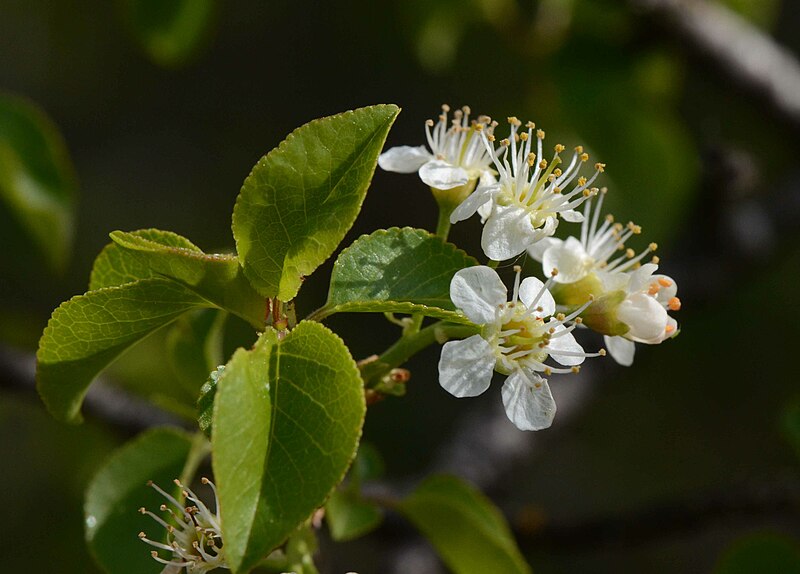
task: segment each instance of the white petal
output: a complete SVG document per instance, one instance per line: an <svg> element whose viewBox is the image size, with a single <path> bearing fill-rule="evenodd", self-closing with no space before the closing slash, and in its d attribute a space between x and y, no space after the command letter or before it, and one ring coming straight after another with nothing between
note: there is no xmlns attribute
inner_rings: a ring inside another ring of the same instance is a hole
<svg viewBox="0 0 800 574"><path fill-rule="evenodd" d="M521 370L517 370L507 379L502 388L502 398L508 418L521 430L540 430L550 427L556 412L556 405L546 380L533 373L526 373Z"/></svg>
<svg viewBox="0 0 800 574"><path fill-rule="evenodd" d="M544 285L538 278L532 277L528 277L521 282L519 290L519 299L529 308L533 307L534 300L540 293ZM551 316L555 311L555 302L549 290L545 289L535 306L541 307L542 311L536 314L543 317Z"/></svg>
<svg viewBox="0 0 800 574"><path fill-rule="evenodd" d="M456 397L469 397L479 395L486 391L490 384L495 363L495 359L490 346L480 335L474 335L462 341L452 341L444 344L439 363L439 382L444 389Z"/></svg>
<svg viewBox="0 0 800 574"><path fill-rule="evenodd" d="M466 316L474 323L480 325L490 323L495 320L497 307L507 301L507 289L494 269L484 266L475 266L463 269L457 272L451 281L450 288L450 296L455 306L463 311Z"/></svg>
<svg viewBox="0 0 800 574"><path fill-rule="evenodd" d="M450 222L453 224L467 219L473 215L487 202L491 208L491 200L498 187L496 186L479 187L471 194L459 205L454 209L450 216Z"/></svg>
<svg viewBox="0 0 800 574"><path fill-rule="evenodd" d="M527 212L521 208L512 205L508 206L502 206L496 205L494 211L486 222L483 231L481 243L485 253L491 260L502 261L510 259L522 253L532 241L534 230Z"/></svg>
<svg viewBox="0 0 800 574"><path fill-rule="evenodd" d="M630 282L629 274L624 272L607 272L599 269L594 271L601 280L604 290L608 292L619 290L626 290Z"/></svg>
<svg viewBox="0 0 800 574"><path fill-rule="evenodd" d="M492 212L493 205L494 205L493 201L488 201L480 206L477 211L481 219L481 223L484 224L490 216Z"/></svg>
<svg viewBox="0 0 800 574"><path fill-rule="evenodd" d="M561 239L550 237L545 237L532 244L527 248L528 254L537 261L541 262L543 258L545 251L552 246L559 245L563 242Z"/></svg>
<svg viewBox="0 0 800 574"><path fill-rule="evenodd" d="M398 146L390 149L380 155L378 159L378 163L381 168L386 171L401 173L412 173L417 171L426 163L433 159L432 154L423 146L414 147L410 146Z"/></svg>
<svg viewBox="0 0 800 574"><path fill-rule="evenodd" d="M557 269L558 273L554 278L555 282L566 284L575 282L585 277L591 264L591 260L582 243L574 237L569 236L567 240L558 245L554 245L544 252L542 260L543 271L546 276L550 276L553 269Z"/></svg>
<svg viewBox="0 0 800 574"><path fill-rule="evenodd" d="M633 362L635 351L635 343L621 336L608 337L610 336L604 336L604 342L609 353L614 360L619 364L623 366L631 366Z"/></svg>
<svg viewBox="0 0 800 574"><path fill-rule="evenodd" d="M549 355L559 363L565 366L573 366L582 364L585 360L585 356L579 356L563 355L558 352L563 351L573 353L584 353L584 350L571 333L552 338L546 349ZM565 329L563 326L557 326L554 335Z"/></svg>
<svg viewBox="0 0 800 574"><path fill-rule="evenodd" d="M676 282L670 277L665 275L653 275L651 279L651 284L653 281L658 282L659 289L655 296L659 303L666 306L670 300L677 295L677 290L678 290Z"/></svg>
<svg viewBox="0 0 800 574"><path fill-rule="evenodd" d="M628 291L631 293L647 290L651 281L651 277L658 267L656 264L650 263L643 265L639 268L629 273L630 281L629 279Z"/></svg>
<svg viewBox="0 0 800 574"><path fill-rule="evenodd" d="M662 342L665 329L668 323L669 318L665 309L655 298L645 293L634 293L625 299L619 306L617 313L618 319L629 326L630 330L626 333L626 337L634 341L653 343Z"/></svg>
<svg viewBox="0 0 800 574"><path fill-rule="evenodd" d="M568 210L559 213L560 217L564 220L568 222L575 223L579 223L583 222L584 218L583 214L577 211L573 210Z"/></svg>
<svg viewBox="0 0 800 574"><path fill-rule="evenodd" d="M441 160L433 160L427 162L419 168L419 173L420 177L425 184L436 189L445 190L464 185L469 181L469 175L462 167L453 166L448 162Z"/></svg>

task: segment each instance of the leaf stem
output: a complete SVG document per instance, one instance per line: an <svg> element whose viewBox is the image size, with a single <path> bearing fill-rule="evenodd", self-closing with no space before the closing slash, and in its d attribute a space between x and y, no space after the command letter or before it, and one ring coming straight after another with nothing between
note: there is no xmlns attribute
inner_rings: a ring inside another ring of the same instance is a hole
<svg viewBox="0 0 800 574"><path fill-rule="evenodd" d="M477 332L478 327L473 325L465 326L440 321L422 329L415 333L404 336L375 359L361 364L361 375L367 389L373 387L393 369L400 366L417 353L435 343L442 343L449 339L471 336Z"/></svg>

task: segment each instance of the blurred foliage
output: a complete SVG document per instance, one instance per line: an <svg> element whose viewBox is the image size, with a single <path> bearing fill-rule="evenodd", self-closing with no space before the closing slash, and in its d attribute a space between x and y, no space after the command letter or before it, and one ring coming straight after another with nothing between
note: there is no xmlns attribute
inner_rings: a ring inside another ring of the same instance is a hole
<svg viewBox="0 0 800 574"><path fill-rule="evenodd" d="M148 55L155 63L165 67L177 67L185 64L197 55L209 38L214 23L216 12L216 0L121 0L122 11L136 39Z"/></svg>
<svg viewBox="0 0 800 574"><path fill-rule="evenodd" d="M73 236L73 220L77 187L74 171L64 142L55 125L39 108L24 99L0 92L0 196L5 204L19 219L52 268L57 271L63 271L69 259Z"/></svg>
<svg viewBox="0 0 800 574"><path fill-rule="evenodd" d="M715 569L713 574L761 574L765 573L796 574L800 573L800 544L785 536L769 533L751 535L739 540L732 545L721 557Z"/></svg>

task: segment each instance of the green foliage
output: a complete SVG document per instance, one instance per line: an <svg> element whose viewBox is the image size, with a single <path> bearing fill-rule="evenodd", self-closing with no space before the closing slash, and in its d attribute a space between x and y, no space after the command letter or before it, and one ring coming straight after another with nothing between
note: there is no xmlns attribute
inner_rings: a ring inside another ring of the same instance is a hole
<svg viewBox="0 0 800 574"><path fill-rule="evenodd" d="M343 491L337 491L332 494L326 505L326 517L330 529L331 537L336 541L348 541L364 535L376 528L382 522L382 512L375 504L364 500L352 491L347 490Z"/></svg>
<svg viewBox="0 0 800 574"><path fill-rule="evenodd" d="M381 230L360 238L342 252L335 263L332 274L328 299L323 313L327 315L338 312L416 312L456 322L460 321L449 295L451 278L459 270L478 263L474 258L427 231L409 228Z"/></svg>
<svg viewBox="0 0 800 574"><path fill-rule="evenodd" d="M782 428L786 438L794 449L798 456L800 456L800 401L790 404L784 411L782 419Z"/></svg>
<svg viewBox="0 0 800 574"><path fill-rule="evenodd" d="M117 231L110 234L113 241L122 248L126 250L153 274L170 278L184 285L208 301L241 317L257 328L263 327L265 306L264 300L250 285L243 273L236 256L227 254L206 254L186 239L174 233L151 229L129 233Z"/></svg>
<svg viewBox="0 0 800 574"><path fill-rule="evenodd" d="M331 255L355 220L364 198L387 134L399 111L395 105L376 105L313 121L295 130L279 146L261 159L244 182L233 213L233 229L238 253L246 274L254 286L262 295L288 301L295 297L305 276L310 274Z"/></svg>
<svg viewBox="0 0 800 574"><path fill-rule="evenodd" d="M11 210L46 256L49 264L53 269L60 270L64 268L69 258L73 236L73 219L76 190L77 186L73 168L63 140L56 127L41 110L26 100L6 94L0 93L0 198Z"/></svg>
<svg viewBox="0 0 800 574"><path fill-rule="evenodd" d="M221 365L209 374L206 381L201 388L197 403L198 413L198 424L201 431L210 439L211 438L213 423L213 412L216 393L219 379L225 371L226 365Z"/></svg>
<svg viewBox="0 0 800 574"><path fill-rule="evenodd" d="M487 572L520 573L529 573L530 569L519 551L508 526L500 511L481 493L457 478L450 476L435 476L426 480L399 505L398 510L416 526L434 546L445 562L457 574L483 574Z"/></svg>
<svg viewBox="0 0 800 574"><path fill-rule="evenodd" d="M175 67L185 63L195 55L208 35L214 20L216 9L216 0L123 0L124 14L136 38L151 59L157 64L167 67Z"/></svg>
<svg viewBox="0 0 800 574"><path fill-rule="evenodd" d="M153 540L159 540L164 533L163 528L149 517L140 514L137 510L143 507L155 512L166 501L146 484L150 480L168 491L172 480L179 477L191 448L191 439L189 435L173 429L153 429L141 435L114 453L100 469L88 487L84 509L87 541L98 563L108 572L114 574L124 574L159 573L163 567L150 557L150 548L137 537L138 532L145 531Z"/></svg>
<svg viewBox="0 0 800 574"><path fill-rule="evenodd" d="M795 541L782 535L767 533L761 533L747 536L739 540L726 550L715 567L714 574L758 574L767 573L800 574L800 545Z"/></svg>
<svg viewBox="0 0 800 574"><path fill-rule="evenodd" d="M39 393L49 410L56 418L74 422L81 421L80 406L93 378L126 349L155 330L169 323L188 310L212 306L208 302L180 285L170 280L153 278L90 292L74 297L55 310L43 334L37 355L37 381Z"/></svg>
<svg viewBox="0 0 800 574"><path fill-rule="evenodd" d="M194 400L210 373L224 361L222 349L224 330L227 314L222 311L214 309L203 309L187 313L177 319L170 328L166 338L167 354L175 379Z"/></svg>
<svg viewBox="0 0 800 574"><path fill-rule="evenodd" d="M214 457L213 462L222 511L226 553L233 572L247 572L273 549L280 544L323 503L330 492L342 478L356 451L366 409L361 379L355 363L341 340L323 325L311 322L302 322L281 341L276 331L269 329L251 351L236 351L219 382L215 400L212 437Z"/></svg>

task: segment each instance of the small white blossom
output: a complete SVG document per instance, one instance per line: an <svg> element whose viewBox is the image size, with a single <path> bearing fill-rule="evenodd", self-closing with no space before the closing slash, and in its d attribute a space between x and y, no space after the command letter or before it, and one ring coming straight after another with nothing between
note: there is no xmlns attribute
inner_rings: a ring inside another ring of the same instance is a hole
<svg viewBox="0 0 800 574"><path fill-rule="evenodd" d="M176 478L175 483L182 491L183 498L191 502L190 506L184 506L179 501L152 482L147 483L168 500L174 509L162 503L160 510L170 515L172 523L167 522L157 515L142 507L140 513L148 515L167 530L167 544L148 539L144 532L139 532L139 538L151 546L172 553L170 559L161 558L155 549L150 553L156 561L165 565L162 574L179 574L185 570L187 574L204 574L218 568L228 569L223 552L218 500L215 485L209 480L203 477L202 482L211 487L214 493L215 513L211 511L195 494L192 490L183 486Z"/></svg>
<svg viewBox="0 0 800 574"><path fill-rule="evenodd" d="M488 117L480 116L477 121L469 122L470 110L467 106L454 112L452 121L448 119L449 106L445 105L437 123L430 119L426 123L426 134L430 151L424 146L400 146L391 148L379 156L378 163L382 169L393 172L404 173L418 172L423 182L432 188L442 190L448 190L474 182L491 175L492 158L477 135L478 130L492 132L494 125Z"/></svg>
<svg viewBox="0 0 800 574"><path fill-rule="evenodd" d="M585 353L572 334L575 319L585 306L568 316L555 315L555 303L545 284L531 276L520 283L520 270L518 266L512 300L507 302L507 290L495 271L487 266L475 266L458 271L451 281L450 294L453 303L475 324L481 327L481 332L464 340L447 342L443 347L439 365L439 381L443 388L457 397L477 396L488 389L495 370L508 376L502 388L502 396L507 415L520 430L540 430L550 426L557 410L546 379L539 374L576 372L585 358L605 354L602 350L598 353ZM549 366L544 362L550 357L566 368Z"/></svg>
<svg viewBox="0 0 800 574"><path fill-rule="evenodd" d="M605 342L612 357L620 364L627 366L632 364L635 349L634 342L657 344L677 333L677 322L667 314L667 310L678 311L680 307L675 280L665 275L656 275L658 258L654 257L650 263L641 266L640 261L658 248L654 242L639 254L624 245L632 235L641 234L641 227L630 222L625 226L615 222L613 216L607 215L599 225L605 189L603 189L593 213L591 199L585 203L580 238L569 237L565 240L550 237L528 249L529 253L541 262L545 273L558 268L558 274L552 279L559 284L574 284L590 276L596 279L596 285L586 285L589 290L600 289L590 294L600 298L603 294L622 290L626 296L615 309L616 320L627 325L628 331L622 336L605 336Z"/></svg>
<svg viewBox="0 0 800 574"><path fill-rule="evenodd" d="M590 159L581 146L576 148L568 166L562 170L560 154L566 149L560 144L555 146L555 154L549 162L543 156L544 131L538 130L534 133L535 126L531 121L526 124L527 131L518 132L521 122L513 116L509 120L511 135L500 142L500 148L494 149L494 135L482 130L481 138L498 174L498 180L482 184L454 210L450 218L452 224L464 220L479 212L484 222L481 244L488 258L499 261L515 257L537 242L554 234L560 218L570 222L580 222L584 217L574 209L598 191L590 186L606 166L600 163L595 164L595 173L588 179L579 175L582 164ZM572 190L564 191L574 180L576 184ZM536 152L531 151L534 138L536 142Z"/></svg>

